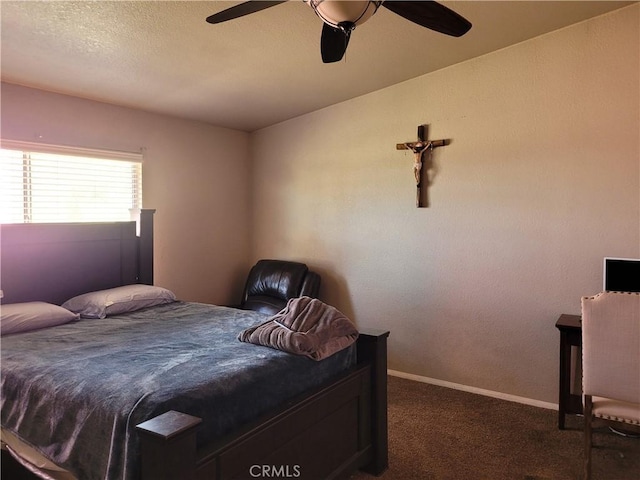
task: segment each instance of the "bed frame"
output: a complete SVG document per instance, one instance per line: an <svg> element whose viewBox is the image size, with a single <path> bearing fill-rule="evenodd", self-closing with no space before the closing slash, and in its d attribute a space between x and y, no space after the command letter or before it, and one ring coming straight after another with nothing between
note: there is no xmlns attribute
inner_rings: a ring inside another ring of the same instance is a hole
<svg viewBox="0 0 640 480"><path fill-rule="evenodd" d="M141 480L218 480L256 478L298 478L306 480L346 478L357 469L379 476L388 467L387 410L387 331L361 330L357 345L357 365L324 386L301 396L236 432L196 450L196 433L201 419L180 412L170 411L136 426L141 446ZM17 224L1 226L0 286L4 304L39 300L57 304L82 293L134 283L153 284L153 210L142 210L137 235L135 222L76 224ZM10 478L33 478L28 471L17 477L17 462L3 453L2 475L12 472Z"/></svg>

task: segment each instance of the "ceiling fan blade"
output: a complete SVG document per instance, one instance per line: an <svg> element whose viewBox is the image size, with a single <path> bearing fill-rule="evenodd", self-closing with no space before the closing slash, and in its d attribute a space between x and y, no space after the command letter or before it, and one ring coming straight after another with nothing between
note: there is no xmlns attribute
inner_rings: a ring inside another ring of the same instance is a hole
<svg viewBox="0 0 640 480"><path fill-rule="evenodd" d="M344 28L335 28L323 22L323 28L321 38L321 54L323 63L331 63L339 61L342 59L347 48L352 28L348 26Z"/></svg>
<svg viewBox="0 0 640 480"><path fill-rule="evenodd" d="M399 1L389 0L383 2L382 6L403 17L417 24L441 33L457 37L462 36L471 28L472 24L460 15L446 7L434 1Z"/></svg>
<svg viewBox="0 0 640 480"><path fill-rule="evenodd" d="M270 1L264 1L249 1L239 4L207 17L206 21L209 23L214 24L220 23L237 18L263 10L282 3L284 3L288 0Z"/></svg>

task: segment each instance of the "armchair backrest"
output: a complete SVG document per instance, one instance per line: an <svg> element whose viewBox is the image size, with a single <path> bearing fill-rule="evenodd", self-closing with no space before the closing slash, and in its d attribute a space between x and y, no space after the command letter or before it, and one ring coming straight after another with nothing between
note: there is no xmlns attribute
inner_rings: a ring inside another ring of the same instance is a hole
<svg viewBox="0 0 640 480"><path fill-rule="evenodd" d="M321 281L320 275L309 270L305 263L280 260L259 260L250 271L245 286L240 308L257 311L269 314L275 314L285 307L289 299L304 296L317 298Z"/></svg>
<svg viewBox="0 0 640 480"><path fill-rule="evenodd" d="M604 292L594 296L582 298L582 328L583 388L584 394L602 397L634 403L640 403L640 293L612 292Z"/></svg>

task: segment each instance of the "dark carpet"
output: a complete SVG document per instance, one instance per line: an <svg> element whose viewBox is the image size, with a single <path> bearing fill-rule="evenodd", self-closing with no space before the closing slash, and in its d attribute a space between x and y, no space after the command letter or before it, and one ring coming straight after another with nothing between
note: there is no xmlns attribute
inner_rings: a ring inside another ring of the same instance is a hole
<svg viewBox="0 0 640 480"><path fill-rule="evenodd" d="M380 478L386 480L572 480L582 479L583 461L583 446L582 417L568 415L564 431L557 428L557 411L535 407L390 376L388 392L389 406L389 468ZM593 480L640 480L640 439L616 435L605 425L595 423L593 457ZM376 478L363 473L356 473L349 480L369 480Z"/></svg>

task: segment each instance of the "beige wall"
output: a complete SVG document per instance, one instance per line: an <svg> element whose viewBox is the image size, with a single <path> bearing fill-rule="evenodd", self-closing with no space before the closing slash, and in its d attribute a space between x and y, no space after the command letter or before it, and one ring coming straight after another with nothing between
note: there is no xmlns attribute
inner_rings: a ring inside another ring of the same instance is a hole
<svg viewBox="0 0 640 480"><path fill-rule="evenodd" d="M181 299L217 303L236 301L240 293L238 284L248 268L249 230L248 191L249 139L246 133L195 122L153 114L2 83L1 98L2 138L95 148L138 152L144 148L143 179L143 207L156 209L155 266L155 283L172 289Z"/></svg>
<svg viewBox="0 0 640 480"><path fill-rule="evenodd" d="M323 274L322 297L354 318L359 326L390 329L390 369L543 402L557 402L559 332L553 327L559 314L580 312L580 296L599 292L603 256L640 257L640 189L639 6L627 8L419 78L252 133L254 258L274 257L304 260ZM395 150L396 143L415 140L417 124L430 124L430 139L451 138L451 144L434 152L429 208L414 208L415 186L410 153Z"/></svg>

